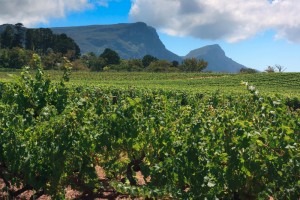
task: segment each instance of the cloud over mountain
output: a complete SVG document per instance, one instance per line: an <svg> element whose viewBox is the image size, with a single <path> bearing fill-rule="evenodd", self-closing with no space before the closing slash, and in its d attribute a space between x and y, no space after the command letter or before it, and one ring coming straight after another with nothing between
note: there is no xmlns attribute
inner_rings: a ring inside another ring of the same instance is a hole
<svg viewBox="0 0 300 200"><path fill-rule="evenodd" d="M67 13L77 11L82 11L87 9L91 9L96 6L107 6L110 0L0 0L0 24L9 23L14 24L20 22L27 26L33 26L39 23L47 23L48 20L52 18L63 18Z"/></svg>
<svg viewBox="0 0 300 200"><path fill-rule="evenodd" d="M233 0L229 1L219 0L211 0L209 1L203 0L133 0L130 15L131 20L136 21L143 21L150 25L155 27L171 35L184 36L189 35L197 38L208 39L224 39L230 42L234 42L246 39L254 36L258 33L267 30L273 30L277 33L276 37L283 37L293 42L300 42L300 19L298 16L300 12L300 5L298 0L253 0L249 1L241 0Z"/></svg>

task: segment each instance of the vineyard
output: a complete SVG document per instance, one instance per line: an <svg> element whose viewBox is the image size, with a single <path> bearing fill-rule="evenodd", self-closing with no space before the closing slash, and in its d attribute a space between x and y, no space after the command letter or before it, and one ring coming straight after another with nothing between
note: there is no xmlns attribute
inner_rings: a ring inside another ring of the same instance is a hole
<svg viewBox="0 0 300 200"><path fill-rule="evenodd" d="M127 77L116 72L116 80L105 73L84 76L82 72L79 77L75 72L71 77L67 66L60 79L47 77L39 67L33 75L26 67L16 79L7 76L0 85L0 177L6 186L2 188L3 198L9 199L17 196L28 190L35 191L31 199L37 199L42 195L48 195L55 199L65 199L65 188L70 187L79 192L78 199L100 198L113 199L118 197L156 199L266 199L271 196L275 199L298 199L300 195L300 125L299 74L286 73L270 75L268 80L266 74L242 75L206 74L201 77L197 74L187 74L183 77L176 74L161 74L144 77L144 73L137 73ZM105 177L99 178L95 170L100 167L105 171ZM137 174L142 175L143 183L137 180Z"/></svg>
<svg viewBox="0 0 300 200"><path fill-rule="evenodd" d="M276 94L287 96L300 97L300 73L267 73L245 74L204 73L158 73L136 72L104 72L74 71L73 70L71 80L66 84L72 86L88 86L116 88L129 89L127 88L148 89L158 89L192 93L199 93L197 92L213 94L216 90L223 94L247 94L247 91L241 83L242 81L251 83L257 87L262 94L274 96ZM0 80L3 82L9 82L14 81L14 77L20 76L20 71L0 71ZM46 71L51 81L55 82L59 82L63 72L55 70ZM31 71L33 76L35 72Z"/></svg>

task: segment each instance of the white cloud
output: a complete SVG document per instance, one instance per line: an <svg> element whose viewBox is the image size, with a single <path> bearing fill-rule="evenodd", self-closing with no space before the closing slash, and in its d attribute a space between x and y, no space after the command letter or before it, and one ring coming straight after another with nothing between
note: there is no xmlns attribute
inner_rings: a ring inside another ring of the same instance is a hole
<svg viewBox="0 0 300 200"><path fill-rule="evenodd" d="M300 12L300 4L298 0L253 0L249 1L241 0L232 0L230 1L218 0L152 0L133 0L130 12L130 17L132 21L143 21L150 25L155 27L171 35L183 36L187 35L205 39L224 39L230 42L234 42L246 39L252 37L260 32L271 29L277 32L277 37L283 37L295 42L300 42L300 18L298 17Z"/></svg>
<svg viewBox="0 0 300 200"><path fill-rule="evenodd" d="M98 5L105 7L108 7L109 5L109 4L108 0L99 0L98 3Z"/></svg>
<svg viewBox="0 0 300 200"><path fill-rule="evenodd" d="M107 7L109 7L109 3L112 2L118 2L122 0L98 0L97 4L100 6Z"/></svg>
<svg viewBox="0 0 300 200"><path fill-rule="evenodd" d="M33 26L39 23L47 23L49 19L54 18L60 18L65 17L66 13L76 11L81 11L93 8L97 1L87 0L0 0L0 24L9 23L14 24L20 22L27 26Z"/></svg>

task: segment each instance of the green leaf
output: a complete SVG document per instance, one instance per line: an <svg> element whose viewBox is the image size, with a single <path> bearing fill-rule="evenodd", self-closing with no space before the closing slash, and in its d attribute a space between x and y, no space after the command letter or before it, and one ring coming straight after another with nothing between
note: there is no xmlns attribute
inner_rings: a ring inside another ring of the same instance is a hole
<svg viewBox="0 0 300 200"><path fill-rule="evenodd" d="M260 146L264 146L264 143L262 141L258 139L259 140L256 140L257 145Z"/></svg>
<svg viewBox="0 0 300 200"><path fill-rule="evenodd" d="M207 183L207 186L212 188L213 187L216 185L214 182L210 181Z"/></svg>

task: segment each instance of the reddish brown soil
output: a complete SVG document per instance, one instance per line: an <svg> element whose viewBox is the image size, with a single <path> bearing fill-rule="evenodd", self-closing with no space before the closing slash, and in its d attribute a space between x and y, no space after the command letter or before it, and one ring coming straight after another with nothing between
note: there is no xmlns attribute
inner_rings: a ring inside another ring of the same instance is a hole
<svg viewBox="0 0 300 200"><path fill-rule="evenodd" d="M66 194L65 198L68 199L73 200L71 199L79 198L81 194L83 193L75 190L73 190L70 186L65 189ZM34 193L33 191L26 191L17 197L15 200L29 200L30 198ZM105 171L100 166L96 166L95 169L99 180L103 180L106 178L105 173ZM7 193L2 191L2 190L5 186L4 180L0 179L0 199L4 199L6 198L8 194ZM137 172L137 176L136 176L139 185L143 185L146 184L143 176L141 172ZM44 195L37 199L40 200L51 200L51 197L46 195ZM131 198L121 197L119 198L116 199L129 199ZM95 198L95 200L103 200L100 198ZM18 188L14 188L14 190L18 190ZM140 199L142 198L137 198Z"/></svg>

